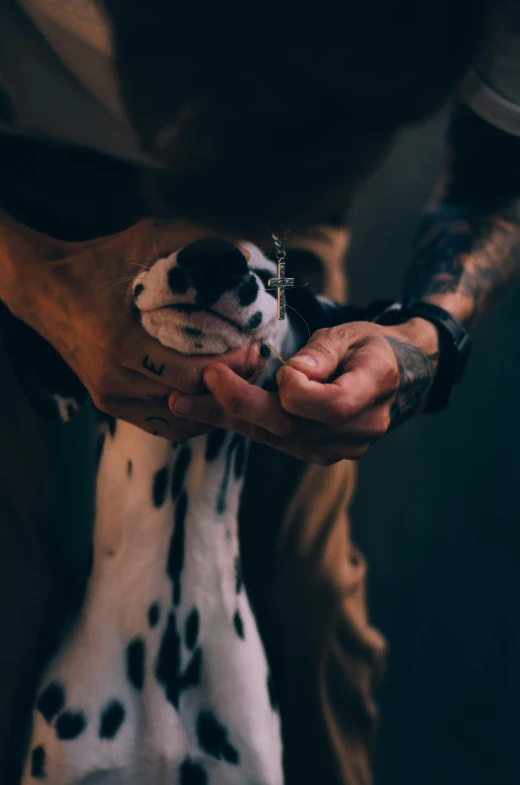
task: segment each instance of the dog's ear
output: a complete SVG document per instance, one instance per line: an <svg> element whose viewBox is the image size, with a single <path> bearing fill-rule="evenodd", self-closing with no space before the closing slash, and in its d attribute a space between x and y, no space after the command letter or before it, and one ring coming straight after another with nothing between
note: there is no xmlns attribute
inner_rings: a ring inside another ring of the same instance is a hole
<svg viewBox="0 0 520 785"><path fill-rule="evenodd" d="M53 419L67 423L81 407L87 396L87 390L79 379L52 346L37 333L12 315L5 305L0 303L0 335L12 363L13 369L25 395L38 414L45 419Z"/></svg>

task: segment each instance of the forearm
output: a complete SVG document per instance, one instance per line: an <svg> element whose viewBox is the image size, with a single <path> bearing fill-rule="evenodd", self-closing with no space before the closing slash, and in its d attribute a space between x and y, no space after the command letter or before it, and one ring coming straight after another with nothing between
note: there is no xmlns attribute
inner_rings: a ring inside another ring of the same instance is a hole
<svg viewBox="0 0 520 785"><path fill-rule="evenodd" d="M414 259L405 282L404 293L405 299L413 297L431 302L447 310L462 322L470 332L474 330L502 293L520 272L520 139L495 129L463 107L456 112L449 129L444 178L436 195L427 209L418 233Z"/></svg>
<svg viewBox="0 0 520 785"><path fill-rule="evenodd" d="M16 222L6 213L0 209L0 300L14 313L18 314L21 305L20 301L23 288L22 283L24 277L28 278L32 273L34 258L34 249L30 241L32 232Z"/></svg>
<svg viewBox="0 0 520 785"><path fill-rule="evenodd" d="M43 335L40 308L46 298L51 304L53 300L52 294L49 290L49 274L59 259L65 256L65 243L35 231L15 220L0 209L0 301L19 319L27 323Z"/></svg>

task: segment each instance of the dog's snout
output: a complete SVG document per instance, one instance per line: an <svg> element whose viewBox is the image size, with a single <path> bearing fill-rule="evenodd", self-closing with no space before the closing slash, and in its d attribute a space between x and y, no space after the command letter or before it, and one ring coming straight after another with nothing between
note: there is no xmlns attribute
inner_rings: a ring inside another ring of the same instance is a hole
<svg viewBox="0 0 520 785"><path fill-rule="evenodd" d="M234 289L249 273L247 261L242 252L233 244L219 238L206 238L194 242L184 247L177 255L177 262L182 271L186 274L197 291L201 294L211 295L213 299L228 290Z"/></svg>

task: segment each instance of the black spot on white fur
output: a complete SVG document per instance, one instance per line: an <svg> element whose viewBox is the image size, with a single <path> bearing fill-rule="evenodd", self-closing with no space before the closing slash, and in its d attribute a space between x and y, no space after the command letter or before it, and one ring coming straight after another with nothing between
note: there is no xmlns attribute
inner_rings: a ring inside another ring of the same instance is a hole
<svg viewBox="0 0 520 785"><path fill-rule="evenodd" d="M55 727L57 737L62 740L76 740L83 732L87 725L86 717L82 711L77 711L67 710L59 715Z"/></svg>
<svg viewBox="0 0 520 785"><path fill-rule="evenodd" d="M163 686L165 690L166 699L177 709L178 704L180 689L179 676L180 670L180 654L181 642L179 634L177 630L175 614L171 612L168 617L167 625L162 638L155 670L156 677Z"/></svg>
<svg viewBox="0 0 520 785"><path fill-rule="evenodd" d="M35 779L43 779L46 777L45 770L45 760L46 756L44 747L40 745L32 750L31 757L31 776Z"/></svg>
<svg viewBox="0 0 520 785"><path fill-rule="evenodd" d="M178 606L181 600L181 574L184 563L185 533L185 525L188 503L187 493L184 489L179 496L175 507L174 520L174 529L170 544L167 565L167 571L173 585L173 601L175 606Z"/></svg>
<svg viewBox="0 0 520 785"><path fill-rule="evenodd" d="M176 500L179 496L183 486L185 476L191 460L191 449L185 444L180 451L174 468L172 480L171 493L173 499Z"/></svg>
<svg viewBox="0 0 520 785"><path fill-rule="evenodd" d="M149 508L161 509L165 524L171 526L171 507L165 496L171 492L174 521L167 555L166 572L172 584L173 604L178 607L183 601L182 615L159 604L155 598L162 597L161 592L143 597L146 603L141 611L138 603L135 609L144 628L157 628L157 632L149 631L150 644L145 643L144 636L132 639L119 654L122 668L126 665L128 681L136 691L145 688L145 667L151 659L154 671L146 673L146 689L158 689L153 680L158 679L160 693L178 710L182 691L206 685L211 673L206 673L206 657L210 657L213 650L200 646L201 632L212 619L206 619L206 608L201 605L202 617L189 595L190 586L183 582L190 554L185 552L188 508L191 516L198 512L198 490L192 488L191 477L186 481L193 460L190 446L173 444L177 451L170 481L170 466L164 466L154 475L151 489L150 477L134 475L132 462L123 451L117 458L116 471L138 484L146 481L145 490ZM134 705L146 700L146 695L131 693L130 702L118 700L100 686L101 696L93 695L95 708L90 715L82 704L71 701L72 689L67 676L67 698L61 685L48 685L54 689L47 696L47 711L58 738L63 739L65 748L79 750L67 742L84 734L80 746L88 745L99 736L96 747L109 750L111 740L117 737L122 741L121 729L134 709ZM244 756L241 729L236 729L215 695L206 704L204 696L195 691L189 698L195 714L192 727L203 751L216 759L236 766ZM208 513L208 524L215 520L215 502L220 513L225 512L230 483L243 477L246 461L247 446L244 437L218 430L206 438L206 460L213 463L216 483ZM229 269L224 270L225 286L232 293L225 302L240 301L244 308L253 302L259 291L258 282L246 267L244 272L233 251ZM176 760L177 770L171 785L209 785L209 774L194 753L194 759ZM38 741L31 743L29 765L36 760L38 770L40 756L43 775L51 760L55 764L54 752L48 747L33 747ZM237 609L221 634L244 639L244 620ZM183 269L175 268L172 272L174 286L190 288L192 269L186 264ZM234 577L232 568L231 580L237 594L241 593L243 585L240 557L236 556ZM184 344L192 347L202 340L200 329L184 328ZM231 554L235 553L236 540L232 535L228 519L219 524L224 525ZM106 424L105 433L117 438L115 419L100 415ZM249 320L247 327L254 331L262 322L262 313L259 309ZM212 265L211 277L219 278L219 287L224 287L224 281L217 265ZM201 303L209 302L215 295L209 289L201 294ZM62 697L52 703L55 686L62 690ZM135 290L136 299L145 288L141 283ZM157 645L157 638L160 644L157 657L151 647ZM200 268L195 274L207 278L207 266L203 276ZM247 625L247 645L251 636ZM260 687L266 683L260 675ZM238 641L233 646L246 646ZM88 721L89 732L84 732ZM98 761L94 754L93 765ZM164 548L161 552L164 561Z"/></svg>
<svg viewBox="0 0 520 785"><path fill-rule="evenodd" d="M263 321L263 317L261 312L257 311L256 313L251 316L247 324L247 329L251 331L257 329Z"/></svg>
<svg viewBox="0 0 520 785"><path fill-rule="evenodd" d="M143 284L142 283L138 283L134 288L133 295L134 295L134 299L135 301L144 290L145 288Z"/></svg>
<svg viewBox="0 0 520 785"><path fill-rule="evenodd" d="M241 639L245 639L245 635L244 630L243 621L237 609L234 615L233 619L233 623L235 630L237 634Z"/></svg>
<svg viewBox="0 0 520 785"><path fill-rule="evenodd" d="M179 771L179 785L208 785L208 779L207 774L200 764L187 759L182 764Z"/></svg>
<svg viewBox="0 0 520 785"><path fill-rule="evenodd" d="M228 730L222 725L211 711L204 711L199 714L197 722L197 736L199 744L206 753L219 760L223 760L235 765L239 763L239 753L231 743L228 738Z"/></svg>
<svg viewBox="0 0 520 785"><path fill-rule="evenodd" d="M246 462L246 442L244 437L238 434L237 435L234 462L234 475L236 480L238 480L243 476Z"/></svg>
<svg viewBox="0 0 520 785"><path fill-rule="evenodd" d="M183 673L181 669L181 638L177 628L175 613L171 612L168 618L168 622L162 638L155 670L156 679L164 686L166 698L177 710L181 691L188 688L199 686L201 678L202 662L202 652L200 648L196 649Z"/></svg>
<svg viewBox="0 0 520 785"><path fill-rule="evenodd" d="M116 429L116 419L112 416L102 412L98 410L98 416L101 423L106 425L112 439L115 435Z"/></svg>
<svg viewBox="0 0 520 785"><path fill-rule="evenodd" d="M236 297L240 306L242 307L246 307L252 304L258 296L259 290L258 280L251 274L248 279L240 286L236 293Z"/></svg>
<svg viewBox="0 0 520 785"><path fill-rule="evenodd" d="M127 675L130 682L135 689L141 690L144 684L145 644L141 638L136 638L127 646Z"/></svg>
<svg viewBox="0 0 520 785"><path fill-rule="evenodd" d="M102 739L112 740L116 736L124 721L125 715L125 710L122 704L117 700L112 700L103 708L100 720L99 737Z"/></svg>
<svg viewBox="0 0 520 785"><path fill-rule="evenodd" d="M197 328L192 327L188 326L184 326L183 329L184 333L190 337L199 338L203 336L203 331Z"/></svg>
<svg viewBox="0 0 520 785"><path fill-rule="evenodd" d="M172 267L168 273L168 283L169 287L174 294L183 294L189 289L189 282L187 277L183 270L179 267Z"/></svg>
<svg viewBox="0 0 520 785"><path fill-rule="evenodd" d="M192 650L195 646L197 642L199 632L200 620L198 609L194 607L186 619L185 626L185 644L188 649Z"/></svg>
<svg viewBox="0 0 520 785"><path fill-rule="evenodd" d="M180 678L179 689L186 689L200 686L202 666L202 651L199 647L194 653L189 662L184 672Z"/></svg>
<svg viewBox="0 0 520 785"><path fill-rule="evenodd" d="M234 454L237 449L244 449L243 438L240 434L234 434L234 435L228 447L226 455L224 474L222 480L217 500L216 511L219 516L224 515L226 508L226 502L231 470L231 464Z"/></svg>
<svg viewBox="0 0 520 785"><path fill-rule="evenodd" d="M63 686L57 682L53 682L46 687L39 697L36 703L36 708L43 716L48 723L65 707L65 692Z"/></svg>
<svg viewBox="0 0 520 785"><path fill-rule="evenodd" d="M166 466L156 472L153 479L152 498L154 507L159 508L164 504L168 479L168 467Z"/></svg>
<svg viewBox="0 0 520 785"><path fill-rule="evenodd" d="M218 429L207 436L205 458L209 462L215 460L218 456L226 439L227 431L220 429Z"/></svg>
<svg viewBox="0 0 520 785"><path fill-rule="evenodd" d="M148 612L148 621L151 628L154 628L157 624L159 620L160 616L160 608L159 603L155 602L149 607Z"/></svg>

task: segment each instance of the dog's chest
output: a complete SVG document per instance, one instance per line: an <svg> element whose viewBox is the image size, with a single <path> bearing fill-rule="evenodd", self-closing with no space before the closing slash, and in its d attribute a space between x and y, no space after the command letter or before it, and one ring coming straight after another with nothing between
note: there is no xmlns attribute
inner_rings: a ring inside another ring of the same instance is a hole
<svg viewBox="0 0 520 785"><path fill-rule="evenodd" d="M109 426L99 467L93 569L81 615L44 677L34 716L33 738L24 783L34 782L40 772L53 784L135 782L222 785L251 781L272 785L282 782L279 719L274 707L266 659L241 578L237 525L238 504L246 458L246 445L242 437L220 431L175 447L119 420Z"/></svg>

